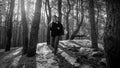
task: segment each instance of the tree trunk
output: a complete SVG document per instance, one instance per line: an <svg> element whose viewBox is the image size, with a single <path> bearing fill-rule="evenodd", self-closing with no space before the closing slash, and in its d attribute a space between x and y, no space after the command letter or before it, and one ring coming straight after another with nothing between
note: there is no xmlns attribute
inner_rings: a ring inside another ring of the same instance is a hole
<svg viewBox="0 0 120 68"><path fill-rule="evenodd" d="M76 21L77 25L79 21L79 0L77 0L76 11L77 23Z"/></svg>
<svg viewBox="0 0 120 68"><path fill-rule="evenodd" d="M30 39L28 51L27 56L30 57L34 56L36 53L36 48L38 40L38 34L40 21L41 11L42 0L37 0L36 3L35 11L34 16L34 18L32 24L30 35Z"/></svg>
<svg viewBox="0 0 120 68"><path fill-rule="evenodd" d="M61 22L62 17L61 9L62 7L62 0L58 0L58 19L61 24L62 20ZM62 40L62 36L61 35L60 40Z"/></svg>
<svg viewBox="0 0 120 68"><path fill-rule="evenodd" d="M7 32L7 40L6 44L5 51L10 51L11 44L12 32L12 26L13 22L12 24L13 12L14 12L13 9L14 11L14 6L15 0L11 0L9 13L6 20L7 30L6 34Z"/></svg>
<svg viewBox="0 0 120 68"><path fill-rule="evenodd" d="M6 42L6 31L5 26L3 26L1 34L2 34L1 38L2 36L2 47L5 48Z"/></svg>
<svg viewBox="0 0 120 68"><path fill-rule="evenodd" d="M49 0L46 0L46 3L47 7L46 8L45 6L46 10L47 18L48 22L47 35L47 45L50 45L50 31L49 24L51 21L51 10ZM49 14L48 16L47 9L47 8L48 7Z"/></svg>
<svg viewBox="0 0 120 68"><path fill-rule="evenodd" d="M2 24L1 26L2 22L2 18L0 13L0 48L2 44L2 38L1 40L2 35L1 37L2 33L1 35L2 29Z"/></svg>
<svg viewBox="0 0 120 68"><path fill-rule="evenodd" d="M80 23L77 24L77 28L76 29L72 34L70 38L70 40L73 40L76 34L79 32L80 28L82 25L84 18L84 12L83 5L83 1L81 0L81 14L82 14Z"/></svg>
<svg viewBox="0 0 120 68"><path fill-rule="evenodd" d="M89 13L90 17L91 29L91 36L92 44L92 48L98 49L98 43L97 35L96 31L97 33L96 29L95 16L94 5L94 1L93 0L89 0Z"/></svg>
<svg viewBox="0 0 120 68"><path fill-rule="evenodd" d="M18 41L17 45L19 46L23 45L21 38L22 40L22 27L21 22L18 27L18 40L16 41Z"/></svg>
<svg viewBox="0 0 120 68"><path fill-rule="evenodd" d="M71 1L67 0L68 5L68 9L66 19L66 27L67 29L66 40L69 39L69 14L71 10L71 7L70 2Z"/></svg>
<svg viewBox="0 0 120 68"><path fill-rule="evenodd" d="M24 4L25 6L24 1L26 0L21 0L21 7L22 19L23 32L22 34L23 36L23 41L22 39L23 43L23 54L26 54L27 53L28 45L28 28L26 16L25 9L25 8Z"/></svg>
<svg viewBox="0 0 120 68"><path fill-rule="evenodd" d="M26 15L26 19L28 23L30 22L29 13L30 13L31 3L30 4L31 0L28 0L27 3L27 9L26 13L27 11Z"/></svg>
<svg viewBox="0 0 120 68"><path fill-rule="evenodd" d="M98 36L99 34L98 28L99 20L99 16L100 10L98 6L97 9L97 13L96 24L96 29L97 39L100 40Z"/></svg>
<svg viewBox="0 0 120 68"><path fill-rule="evenodd" d="M120 7L119 9L120 5L120 1L118 0L106 0L107 10L107 21L104 34L104 48L106 53L108 66L110 66L107 68L120 68L120 62L119 64L120 60L119 56L120 54Z"/></svg>
<svg viewBox="0 0 120 68"><path fill-rule="evenodd" d="M19 46L20 44L19 45L20 41L18 40L20 40L20 36L21 30L20 32L21 27L20 29L21 25L19 21L19 16L20 18L19 14L21 13L19 13L21 5L20 7L20 0L18 0L18 4L17 9L18 7L17 14L17 22L18 20L16 27L17 33L16 31L17 35L16 40L16 45Z"/></svg>
<svg viewBox="0 0 120 68"><path fill-rule="evenodd" d="M16 43L17 31L16 33L17 29L16 28L17 24L16 23L18 22L14 22L13 24L12 37L12 46L15 47L16 47Z"/></svg>
<svg viewBox="0 0 120 68"><path fill-rule="evenodd" d="M61 11L62 5L62 0L58 0L58 19L61 24L62 15Z"/></svg>

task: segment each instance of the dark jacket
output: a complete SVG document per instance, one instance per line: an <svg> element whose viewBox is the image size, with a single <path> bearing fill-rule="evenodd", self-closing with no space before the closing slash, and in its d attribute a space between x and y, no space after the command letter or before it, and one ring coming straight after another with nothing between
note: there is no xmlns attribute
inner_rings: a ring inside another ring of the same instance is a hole
<svg viewBox="0 0 120 68"><path fill-rule="evenodd" d="M51 36L61 36L63 33L63 27L61 23L59 21L58 23L52 22L50 28L51 32Z"/></svg>

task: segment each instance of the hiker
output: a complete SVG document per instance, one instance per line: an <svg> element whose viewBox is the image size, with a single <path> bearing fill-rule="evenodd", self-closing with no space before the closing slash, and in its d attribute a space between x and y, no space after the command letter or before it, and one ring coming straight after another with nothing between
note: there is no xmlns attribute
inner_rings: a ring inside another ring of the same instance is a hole
<svg viewBox="0 0 120 68"><path fill-rule="evenodd" d="M60 36L64 34L63 24L62 26L61 22L58 21L58 18L55 14L53 17L53 21L51 22L49 26L50 26L51 35L52 39L51 42L51 46L52 46L54 50L53 51L55 55L56 55L59 42Z"/></svg>

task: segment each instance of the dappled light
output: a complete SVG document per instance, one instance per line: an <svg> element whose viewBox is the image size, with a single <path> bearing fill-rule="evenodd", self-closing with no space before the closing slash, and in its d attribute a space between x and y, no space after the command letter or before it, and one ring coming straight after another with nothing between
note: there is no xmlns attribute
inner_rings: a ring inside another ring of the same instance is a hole
<svg viewBox="0 0 120 68"><path fill-rule="evenodd" d="M9 59L19 54L20 53L22 48L19 48L10 53L6 56L2 59Z"/></svg>

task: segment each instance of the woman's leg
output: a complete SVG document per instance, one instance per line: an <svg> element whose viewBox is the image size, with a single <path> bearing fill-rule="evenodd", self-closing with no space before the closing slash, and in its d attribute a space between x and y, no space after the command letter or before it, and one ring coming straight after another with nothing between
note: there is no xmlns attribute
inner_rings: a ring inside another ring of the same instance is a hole
<svg viewBox="0 0 120 68"><path fill-rule="evenodd" d="M51 42L51 46L54 48L55 37L52 37L51 41L52 40Z"/></svg>
<svg viewBox="0 0 120 68"><path fill-rule="evenodd" d="M54 54L56 54L58 50L56 49L58 49L59 41L59 36L56 36L55 39L54 47L55 49Z"/></svg>

